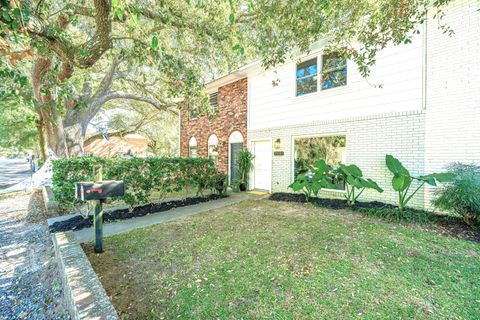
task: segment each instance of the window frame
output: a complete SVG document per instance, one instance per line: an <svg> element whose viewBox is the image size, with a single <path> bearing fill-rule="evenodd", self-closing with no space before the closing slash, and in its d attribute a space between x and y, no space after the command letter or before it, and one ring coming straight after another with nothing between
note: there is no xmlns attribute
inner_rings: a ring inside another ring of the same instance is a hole
<svg viewBox="0 0 480 320"><path fill-rule="evenodd" d="M323 91L330 91L334 89L343 88L347 87L348 85L349 74L348 73L348 59L345 59L345 66L347 73L346 78L345 85L335 87L326 89L322 89L323 61L323 57L328 54L325 54L322 50L314 55L308 56L302 59L295 63L294 72L295 87L294 88L294 98L300 98L307 97L312 95L321 93ZM313 92L300 95L297 94L298 90L297 78L296 74L298 65L305 62L313 59L317 59L317 90ZM335 70L333 69L328 71L331 72Z"/></svg>
<svg viewBox="0 0 480 320"><path fill-rule="evenodd" d="M319 67L319 63L318 54L317 56L311 57L306 58L295 64L295 74L294 72L295 80L295 97L302 97L310 95L319 92L319 71L318 73ZM298 68L299 65L306 62L312 60L316 60L317 71L316 74L302 77L301 78L297 78L297 74ZM316 90L312 92L306 93L299 95L298 92L298 80L300 79L304 79L309 78L312 77L316 77Z"/></svg>
<svg viewBox="0 0 480 320"><path fill-rule="evenodd" d="M194 137L196 136L191 136L188 142L188 157L191 158L198 158L198 140ZM192 147L196 148L195 149L195 157L192 156ZM194 146L190 144L193 138L195 142L195 144Z"/></svg>
<svg viewBox="0 0 480 320"><path fill-rule="evenodd" d="M322 53L321 55L322 67L320 70L319 77L319 91L324 91L347 86L348 76L348 61L349 60L345 59L345 63L343 67L339 67L328 69L324 71L323 68L324 56L328 56L330 54L326 54ZM344 85L338 86L333 87L324 89L323 86L323 75L326 73L336 72L341 70L345 69L347 73Z"/></svg>
<svg viewBox="0 0 480 320"><path fill-rule="evenodd" d="M303 138L319 138L326 137L345 136L345 147L346 153L345 160L345 164L348 164L348 136L346 132L336 132L334 133L330 133L320 134L318 133L314 134L292 135L291 138L291 172L290 179L291 183L295 182L295 140ZM347 190L324 188L321 189L328 192L345 194Z"/></svg>
<svg viewBox="0 0 480 320"><path fill-rule="evenodd" d="M219 105L218 100L218 91L216 91L214 92L209 94L209 105L212 112L214 113L218 112ZM216 96L215 97L216 102L215 107L212 105L212 96Z"/></svg>

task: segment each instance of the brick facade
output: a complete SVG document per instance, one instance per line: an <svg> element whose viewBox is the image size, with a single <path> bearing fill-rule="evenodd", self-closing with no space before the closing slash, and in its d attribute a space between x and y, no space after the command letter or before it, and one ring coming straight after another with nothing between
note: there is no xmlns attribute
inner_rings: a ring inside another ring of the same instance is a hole
<svg viewBox="0 0 480 320"><path fill-rule="evenodd" d="M228 173L228 142L230 134L235 131L239 131L243 136L245 147L247 136L247 79L245 78L226 85L218 89L218 110L216 115L208 117L207 115L190 120L187 108L183 108L181 112L180 143L180 153L182 157L188 157L189 153L189 139L194 136L197 141L197 152L199 157L208 157L208 138L214 133L218 138L218 149L217 167L223 172Z"/></svg>

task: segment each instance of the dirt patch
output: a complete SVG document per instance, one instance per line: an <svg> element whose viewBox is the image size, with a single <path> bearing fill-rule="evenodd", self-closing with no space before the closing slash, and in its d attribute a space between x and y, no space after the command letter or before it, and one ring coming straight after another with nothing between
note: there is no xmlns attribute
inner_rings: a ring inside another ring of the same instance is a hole
<svg viewBox="0 0 480 320"><path fill-rule="evenodd" d="M409 212L418 215L424 215L428 218L424 220L430 222L426 225L422 225L421 229L434 232L441 235L454 237L459 239L480 242L480 227L469 225L459 218L449 216L439 215L432 212L408 208ZM376 201L368 202L357 202L354 206L350 207L346 205L346 201L341 199L311 198L308 202L304 194L288 193L274 193L269 198L269 200L286 202L309 203L319 207L331 209L350 209L356 211L364 212L369 209L378 209L397 210L396 206ZM414 225L418 226L418 224L409 224Z"/></svg>
<svg viewBox="0 0 480 320"><path fill-rule="evenodd" d="M104 212L103 218L105 222L110 222L144 216L149 214L161 212L170 210L174 208L182 207L206 202L226 197L225 195L213 194L205 197L190 197L185 199L179 200L168 201L160 203L152 203L136 207L132 210L126 209L119 209L107 212ZM62 232L71 230L75 231L94 226L93 225L93 217L89 216L86 220L81 216L76 216L67 220L56 222L50 226L50 232L54 233L57 232Z"/></svg>

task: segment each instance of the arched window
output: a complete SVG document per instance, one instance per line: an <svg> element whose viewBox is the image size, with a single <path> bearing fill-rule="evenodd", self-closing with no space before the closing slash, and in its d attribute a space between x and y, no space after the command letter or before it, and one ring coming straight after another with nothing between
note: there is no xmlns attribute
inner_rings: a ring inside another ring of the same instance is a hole
<svg viewBox="0 0 480 320"><path fill-rule="evenodd" d="M193 158L197 158L197 141L195 137L191 137L189 141L189 157Z"/></svg>
<svg viewBox="0 0 480 320"><path fill-rule="evenodd" d="M229 143L243 143L243 136L239 131L235 131L231 133L229 137Z"/></svg>
<svg viewBox="0 0 480 320"><path fill-rule="evenodd" d="M208 140L208 155L217 165L218 149L218 138L215 134L211 134Z"/></svg>

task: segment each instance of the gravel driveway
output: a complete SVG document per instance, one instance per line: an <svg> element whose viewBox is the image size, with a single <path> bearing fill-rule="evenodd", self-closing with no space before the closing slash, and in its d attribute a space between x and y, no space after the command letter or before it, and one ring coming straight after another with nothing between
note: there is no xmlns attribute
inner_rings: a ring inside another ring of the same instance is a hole
<svg viewBox="0 0 480 320"><path fill-rule="evenodd" d="M53 246L43 212L41 193L22 193L8 197L0 196L0 319L70 319L66 310L61 281L54 256Z"/></svg>

